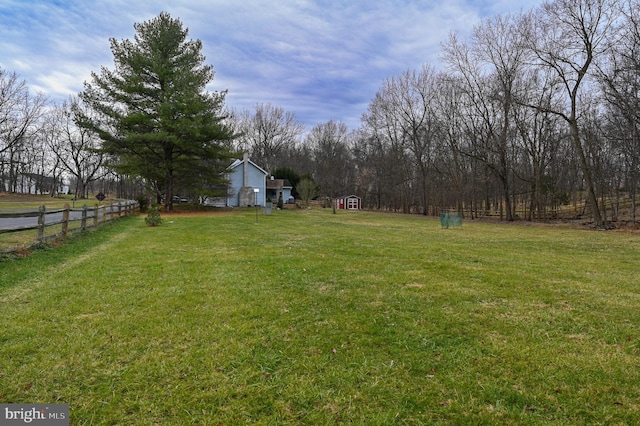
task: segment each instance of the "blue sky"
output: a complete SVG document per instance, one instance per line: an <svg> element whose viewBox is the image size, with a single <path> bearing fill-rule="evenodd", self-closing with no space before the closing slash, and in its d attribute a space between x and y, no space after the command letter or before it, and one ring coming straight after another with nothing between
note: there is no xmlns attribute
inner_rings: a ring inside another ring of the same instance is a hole
<svg viewBox="0 0 640 426"><path fill-rule="evenodd" d="M453 30L465 37L483 17L519 12L541 4L543 0L444 0L440 1L378 0L349 1L345 0L237 0L0 0L0 69L18 73L34 91L41 91L57 102L80 91L92 71L99 71L102 66L113 69L113 59L109 46L109 38L132 39L135 33L133 24L151 19L164 11L179 19L189 30L189 38L202 40L206 63L213 65L216 75L208 90L228 90L227 107L252 111L257 103L270 103L292 113L308 127L331 120L344 121L352 130L360 126L360 118L385 78L428 64L440 69L441 44Z"/></svg>

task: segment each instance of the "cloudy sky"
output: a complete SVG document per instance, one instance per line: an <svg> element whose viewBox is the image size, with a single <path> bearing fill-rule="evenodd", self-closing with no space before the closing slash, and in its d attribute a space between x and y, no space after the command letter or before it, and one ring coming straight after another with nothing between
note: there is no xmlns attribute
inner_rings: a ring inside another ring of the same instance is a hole
<svg viewBox="0 0 640 426"><path fill-rule="evenodd" d="M428 64L441 69L439 58L442 43L453 30L465 37L482 18L522 11L541 4L541 0L178 0L0 0L0 68L18 74L35 91L45 92L53 101L60 101L79 92L92 71L99 71L101 66L113 69L113 58L109 46L109 38L132 39L135 33L132 24L152 19L163 11L180 20L189 31L189 39L201 39L207 63L214 66L216 76L208 89L214 91L228 90L227 106L239 110L254 110L256 103L270 103L292 113L308 127L331 120L344 121L352 130L359 126L361 117L385 78Z"/></svg>

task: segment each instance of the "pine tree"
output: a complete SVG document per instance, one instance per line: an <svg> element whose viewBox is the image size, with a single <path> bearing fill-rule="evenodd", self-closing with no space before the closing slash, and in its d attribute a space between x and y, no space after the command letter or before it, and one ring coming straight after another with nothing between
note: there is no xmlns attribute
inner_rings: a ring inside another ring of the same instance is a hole
<svg viewBox="0 0 640 426"><path fill-rule="evenodd" d="M227 148L233 136L222 115L225 92L207 92L204 87L214 78L213 66L205 65L201 40L187 40L188 32L180 21L163 12L154 19L133 25L136 32L134 40L110 40L115 67L112 71L103 66L100 74L93 72L91 82L85 82L85 89L79 96L94 114L82 116L78 125L97 132L102 140L101 150L111 157L110 165L119 173L142 177L158 195L164 195L165 210L171 210L174 191L178 185L192 189L206 186L210 187L220 182L221 173L228 164L230 154Z"/></svg>

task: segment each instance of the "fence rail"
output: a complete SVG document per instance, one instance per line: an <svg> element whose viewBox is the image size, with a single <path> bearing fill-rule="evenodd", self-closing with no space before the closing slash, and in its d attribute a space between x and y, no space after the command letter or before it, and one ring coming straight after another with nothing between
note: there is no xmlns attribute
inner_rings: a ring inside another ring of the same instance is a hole
<svg viewBox="0 0 640 426"><path fill-rule="evenodd" d="M0 213L0 236L11 233L26 232L33 230L37 231L35 237L29 239L26 245L31 246L54 239L66 237L70 232L83 231L90 228L96 228L105 223L110 222L139 211L139 202L131 200L127 200L104 205L91 207L85 205L81 208L71 208L67 203L63 209L47 210L43 204L37 211L14 213ZM21 248L18 245L6 248L0 247L0 252L9 253L17 251ZM56 231L51 232L52 228Z"/></svg>

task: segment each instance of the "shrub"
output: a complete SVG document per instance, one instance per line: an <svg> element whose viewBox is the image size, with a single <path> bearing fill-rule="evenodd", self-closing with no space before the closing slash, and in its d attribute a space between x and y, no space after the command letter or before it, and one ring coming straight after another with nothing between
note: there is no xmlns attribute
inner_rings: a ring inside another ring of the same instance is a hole
<svg viewBox="0 0 640 426"><path fill-rule="evenodd" d="M145 222L150 226L156 226L160 225L161 221L159 206L156 204L154 204L149 208L147 217L145 218Z"/></svg>

